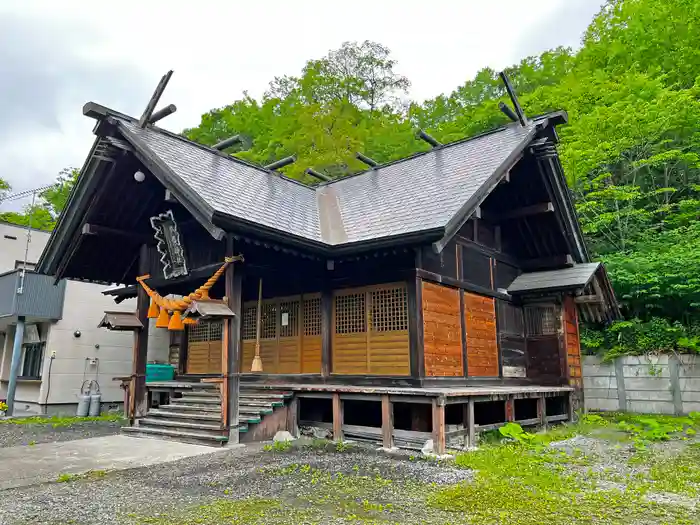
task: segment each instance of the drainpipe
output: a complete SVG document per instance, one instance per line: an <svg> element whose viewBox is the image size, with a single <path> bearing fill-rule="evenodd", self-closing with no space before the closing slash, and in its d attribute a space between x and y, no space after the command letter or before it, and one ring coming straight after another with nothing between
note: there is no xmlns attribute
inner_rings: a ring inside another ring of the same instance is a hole
<svg viewBox="0 0 700 525"><path fill-rule="evenodd" d="M8 406L7 415L11 416L14 415L14 406L15 394L22 350L22 345L24 338L25 320L24 316L18 316L15 333L13 350L11 362L9 382L6 402Z"/></svg>

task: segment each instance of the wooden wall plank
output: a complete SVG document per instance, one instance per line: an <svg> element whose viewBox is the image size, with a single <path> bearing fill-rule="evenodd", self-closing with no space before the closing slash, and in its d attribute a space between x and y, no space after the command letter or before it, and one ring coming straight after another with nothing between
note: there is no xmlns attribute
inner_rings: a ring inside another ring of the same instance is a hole
<svg viewBox="0 0 700 525"><path fill-rule="evenodd" d="M462 357L462 346L459 290L433 283L422 281L423 330L425 374L432 377L441 376L462 376L464 372Z"/></svg>
<svg viewBox="0 0 700 525"><path fill-rule="evenodd" d="M467 354L467 363L468 375L472 377L499 377L499 364L495 304L495 298L481 296L464 291L464 311L466 332Z"/></svg>
<svg viewBox="0 0 700 525"><path fill-rule="evenodd" d="M331 353L332 374L344 374L410 376L410 347L408 327L408 312L406 283L391 284L349 289L335 292L333 308L333 337Z"/></svg>
<svg viewBox="0 0 700 525"><path fill-rule="evenodd" d="M321 334L316 336L302 336L301 362L301 373L308 374L320 374L322 367L322 338Z"/></svg>

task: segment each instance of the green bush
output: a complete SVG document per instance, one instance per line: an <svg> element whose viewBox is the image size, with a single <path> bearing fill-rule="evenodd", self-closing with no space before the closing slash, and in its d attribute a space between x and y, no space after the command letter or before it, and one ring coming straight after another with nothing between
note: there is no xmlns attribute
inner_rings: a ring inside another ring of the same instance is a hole
<svg viewBox="0 0 700 525"><path fill-rule="evenodd" d="M647 321L637 319L618 321L603 330L598 330L587 328L581 329L581 345L584 353L602 355L606 361L624 355L643 355L653 353L700 353L700 337L695 326L687 327L678 322L671 323L666 319L654 317Z"/></svg>

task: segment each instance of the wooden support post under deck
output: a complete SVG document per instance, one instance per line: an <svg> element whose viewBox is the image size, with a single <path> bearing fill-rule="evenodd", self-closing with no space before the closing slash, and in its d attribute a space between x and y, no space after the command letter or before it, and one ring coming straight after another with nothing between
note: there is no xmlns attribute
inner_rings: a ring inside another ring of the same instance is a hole
<svg viewBox="0 0 700 525"><path fill-rule="evenodd" d="M392 449L394 444L393 439L394 422L393 419L393 406L387 393L381 397L382 409L382 433L383 447L386 449Z"/></svg>
<svg viewBox="0 0 700 525"><path fill-rule="evenodd" d="M224 421L229 431L229 443L238 443L239 435L239 400L240 378L240 334L242 290L242 274L240 268L236 268L236 263L230 263L226 270L225 277L225 290L227 305L234 314L234 318L229 318L224 321L224 355L223 366L224 376L222 404L226 412ZM234 256L234 237L229 233L226 238L226 256Z"/></svg>
<svg viewBox="0 0 700 525"><path fill-rule="evenodd" d="M546 402L545 397L541 396L537 398L537 415L540 424L543 428L546 427Z"/></svg>
<svg viewBox="0 0 700 525"><path fill-rule="evenodd" d="M148 408L148 399L146 385L146 369L148 345L149 320L147 316L149 305L149 298L143 287L139 286L137 290L137 315L143 326L140 330L136 331L133 350L131 392L131 418L137 418L145 416ZM140 248L138 266L140 275L145 275L149 273L149 255L148 246L144 244Z"/></svg>
<svg viewBox="0 0 700 525"><path fill-rule="evenodd" d="M512 397L508 397L505 402L505 412L506 420L507 422L511 422L515 420L514 409L514 400Z"/></svg>
<svg viewBox="0 0 700 525"><path fill-rule="evenodd" d="M445 454L446 446L445 423L445 405L444 398L434 398L432 402L433 420L433 434L434 450L436 454L441 455Z"/></svg>
<svg viewBox="0 0 700 525"><path fill-rule="evenodd" d="M333 437L334 441L338 442L343 440L343 432L342 428L343 424L343 411L342 402L340 398L340 393L334 392L332 396L332 403L333 425Z"/></svg>
<svg viewBox="0 0 700 525"><path fill-rule="evenodd" d="M568 420L569 422L573 422L575 418L574 396L575 392L569 392L568 397L567 395L568 413Z"/></svg>
<svg viewBox="0 0 700 525"><path fill-rule="evenodd" d="M287 407L287 430L295 438L299 436L298 417L299 406L298 403L298 398L295 396L291 398Z"/></svg>
<svg viewBox="0 0 700 525"><path fill-rule="evenodd" d="M470 397L468 400L467 409L467 417L466 424L467 428L468 446L471 447L476 447L475 417L475 403L474 399Z"/></svg>

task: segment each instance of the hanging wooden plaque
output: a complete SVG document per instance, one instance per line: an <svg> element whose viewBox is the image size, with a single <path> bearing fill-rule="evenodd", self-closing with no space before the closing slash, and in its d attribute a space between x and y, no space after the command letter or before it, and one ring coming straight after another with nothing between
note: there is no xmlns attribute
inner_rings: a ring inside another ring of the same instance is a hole
<svg viewBox="0 0 700 525"><path fill-rule="evenodd" d="M161 214L150 218L151 225L155 231L155 238L157 242L157 249L160 255L160 260L162 264L163 276L167 279L188 275L188 272L184 249L181 242L178 228L171 209Z"/></svg>

